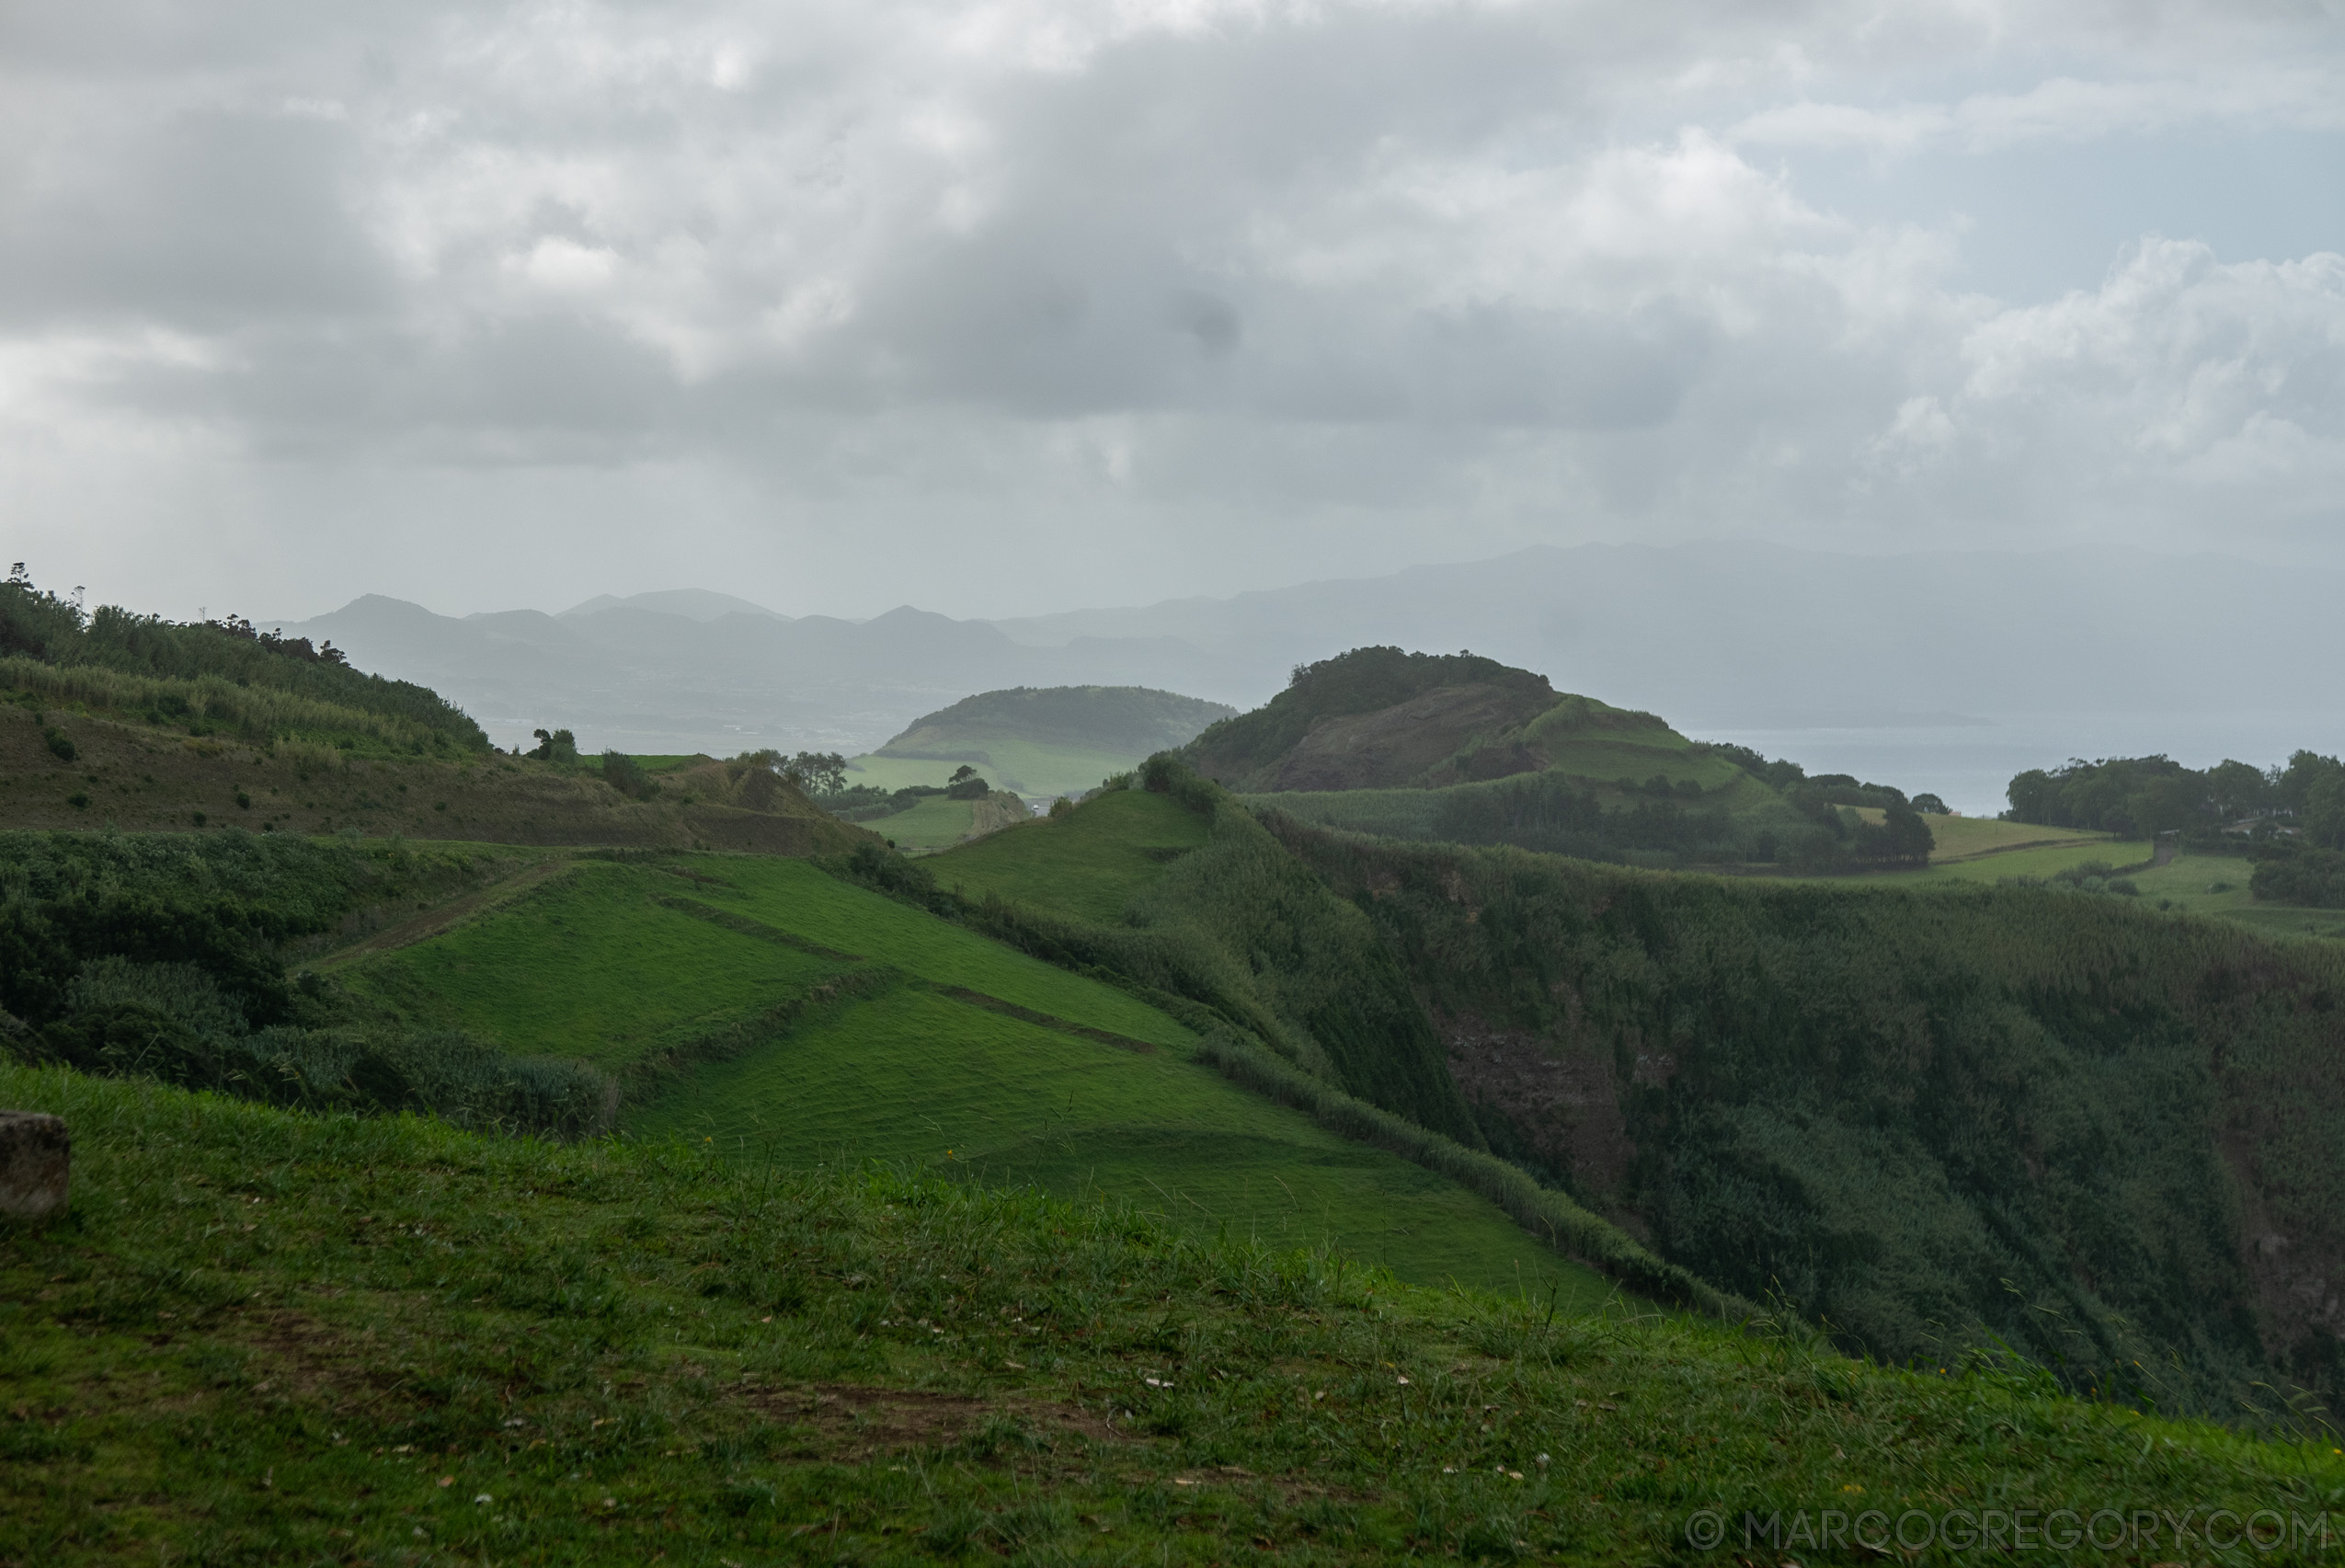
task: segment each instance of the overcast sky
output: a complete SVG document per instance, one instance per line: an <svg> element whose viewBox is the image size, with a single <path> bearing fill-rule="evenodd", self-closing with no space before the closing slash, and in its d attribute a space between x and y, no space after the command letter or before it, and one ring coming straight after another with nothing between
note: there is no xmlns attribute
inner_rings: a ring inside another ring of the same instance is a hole
<svg viewBox="0 0 2345 1568"><path fill-rule="evenodd" d="M2338 4L1771 3L1112 0L729 5L0 2L0 553L50 584L161 611L305 615L378 590L458 613L682 585L726 589L792 613L869 614L903 601L968 616L1140 601L1489 555L1527 544L1744 536L1860 551L2096 540L2345 564L2345 16Z"/></svg>

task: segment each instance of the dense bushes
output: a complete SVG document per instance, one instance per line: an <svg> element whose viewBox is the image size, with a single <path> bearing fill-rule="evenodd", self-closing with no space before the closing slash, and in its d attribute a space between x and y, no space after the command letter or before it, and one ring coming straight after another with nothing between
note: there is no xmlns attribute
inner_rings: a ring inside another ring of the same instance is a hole
<svg viewBox="0 0 2345 1568"><path fill-rule="evenodd" d="M2305 837L2319 847L2345 850L2345 762L2307 750L2298 750L2284 768L2262 769L2230 760L2204 771L2189 769L2164 755L2071 761L2055 770L2031 770L2015 776L2008 786L2009 820L2109 831L2122 837L2145 838L2167 831L2214 832L2226 825L2299 825Z"/></svg>
<svg viewBox="0 0 2345 1568"><path fill-rule="evenodd" d="M1825 793L1796 790L1786 806L1738 813L1663 779L1632 792L1550 771L1434 789L1358 790L1310 795L1278 794L1246 796L1249 806L1344 830L1401 839L1476 845L1504 845L1591 860L1663 865L1738 863L1779 864L1814 873L1926 864L1934 842L1928 826L1899 796L1889 805L1882 824L1867 821L1836 805Z"/></svg>
<svg viewBox="0 0 2345 1568"><path fill-rule="evenodd" d="M335 988L308 976L290 981L280 956L287 945L330 933L364 907L466 884L475 873L474 858L230 832L213 836L0 833L0 1044L23 1059L61 1061L89 1071L138 1074L281 1104L380 1110L429 1109L470 1126L575 1134L607 1127L615 1103L606 1080L574 1064L515 1060L459 1035L415 1031L361 1013Z"/></svg>
<svg viewBox="0 0 2345 1568"><path fill-rule="evenodd" d="M638 800L648 799L656 791L657 785L648 773L629 755L613 750L605 750L600 761L604 781L623 796Z"/></svg>
<svg viewBox="0 0 2345 1568"><path fill-rule="evenodd" d="M2345 853L2331 849L2282 847L2257 864L2248 883L2255 898L2315 908L2345 909Z"/></svg>
<svg viewBox="0 0 2345 1568"><path fill-rule="evenodd" d="M1533 856L1346 839L1274 818L1280 839L1374 920L1433 1013L1480 1037L1528 1041L1504 1098L1468 1085L1516 1149L1557 1170L1612 1136L1614 1158L1582 1162L1582 1201L1650 1235L1657 1253L1728 1291L1781 1299L1878 1356L1914 1361L1998 1336L2084 1390L2230 1412L2260 1383L2345 1392L2336 1342L2301 1282L2345 1269L2345 962L2325 949L2276 948L2236 930L2141 913L2130 902L2020 887L1924 892L1663 876ZM1522 1097L1518 1086L1561 1072L1574 1088L1552 1104Z"/></svg>
<svg viewBox="0 0 2345 1568"><path fill-rule="evenodd" d="M579 1062L512 1059L459 1031L277 1026L246 1032L230 1007L204 995L203 972L192 966L138 966L102 959L86 967L80 980L107 998L76 1007L48 1028L13 1042L13 1054L34 1063L52 1062L96 1074L146 1077L183 1088L210 1090L266 1103L314 1111L429 1112L468 1128L576 1137L608 1131L618 1105L617 1084Z"/></svg>
<svg viewBox="0 0 2345 1568"><path fill-rule="evenodd" d="M352 670L336 651L313 649L304 639L280 639L234 617L200 624L177 624L108 605L86 616L74 604L19 578L0 584L0 683L143 716L212 724L261 741L288 729L306 734L346 735L354 728L405 747L486 750L486 738L466 715L427 688ZM73 689L44 689L36 671L42 667L83 677Z"/></svg>

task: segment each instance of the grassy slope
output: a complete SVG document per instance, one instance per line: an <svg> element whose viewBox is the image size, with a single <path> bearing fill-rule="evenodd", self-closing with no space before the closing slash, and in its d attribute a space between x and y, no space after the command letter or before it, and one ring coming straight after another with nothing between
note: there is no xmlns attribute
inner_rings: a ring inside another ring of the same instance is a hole
<svg viewBox="0 0 2345 1568"><path fill-rule="evenodd" d="M1990 818L1924 815L1933 837L1931 863L1935 865L2040 847L2065 847L2083 844L2099 845L2105 852L2115 847L2111 835L2014 822ZM1880 808L1859 808L1861 815L1877 823L1886 816Z"/></svg>
<svg viewBox="0 0 2345 1568"><path fill-rule="evenodd" d="M1594 1274L1553 1258L1488 1203L1392 1154L1352 1145L1188 1060L1189 1031L1121 990L1050 966L793 860L696 856L663 866L586 862L466 923L395 951L360 957L341 972L353 988L428 1022L475 1029L519 1051L585 1057L612 1070L750 1029L758 1043L676 1079L629 1120L636 1132L714 1139L734 1154L777 1148L785 1165L867 1157L936 1162L974 1181L1037 1183L1060 1194L1096 1190L1144 1203L1189 1230L1233 1230L1293 1245L1333 1240L1412 1278L1497 1284L1516 1275L1561 1283L1567 1299L1592 1306L1608 1288ZM815 1009L784 1034L758 1021L781 1004L873 966L899 969L913 984ZM945 993L957 989L1156 1048L1145 1053L974 1006ZM692 916L678 902L722 912L731 927Z"/></svg>
<svg viewBox="0 0 2345 1568"><path fill-rule="evenodd" d="M931 990L907 990L847 1006L773 1044L698 1072L629 1121L637 1136L676 1135L793 1168L870 1158L932 1165L958 1178L997 1186L1032 1183L1061 1196L1097 1194L1131 1201L1189 1235L1230 1233L1284 1247L1332 1244L1421 1283L1454 1278L1493 1288L1520 1276L1542 1289L1559 1284L1567 1310L1592 1310L1609 1292L1598 1277L1554 1259L1484 1200L1391 1154L1347 1142L1172 1051L1143 1054L972 1007Z"/></svg>
<svg viewBox="0 0 2345 1568"><path fill-rule="evenodd" d="M837 968L824 960L711 924L654 900L675 896L691 884L650 866L578 862L554 879L487 915L395 952L358 959L344 973L352 989L385 1001L418 1022L482 1031L518 1053L576 1057L614 1069L749 1018L809 989Z"/></svg>
<svg viewBox="0 0 2345 1568"><path fill-rule="evenodd" d="M1104 924L1117 921L1132 896L1161 876L1170 861L1204 844L1210 830L1204 818L1163 795L1128 789L1100 796L1062 819L1045 818L956 849L936 864L942 882L977 898L990 895Z"/></svg>
<svg viewBox="0 0 2345 1568"><path fill-rule="evenodd" d="M790 1177L658 1148L487 1141L416 1121L324 1121L134 1084L0 1067L0 1102L63 1114L75 1132L74 1207L63 1222L0 1230L0 1559L14 1567L189 1560L235 1563L915 1561L1378 1562L1417 1557L1634 1563L1733 1561L1682 1546L1693 1510L1744 1513L1971 1506L2321 1511L2345 1508L2345 1462L2329 1441L2284 1446L2061 1399L1985 1368L1921 1376L1863 1368L1802 1341L1654 1319L1557 1319L1484 1297L1413 1291L1310 1256L1178 1241L1128 1213L876 1178ZM2135 1562L2210 1558L2158 1539L2127 1544Z"/></svg>

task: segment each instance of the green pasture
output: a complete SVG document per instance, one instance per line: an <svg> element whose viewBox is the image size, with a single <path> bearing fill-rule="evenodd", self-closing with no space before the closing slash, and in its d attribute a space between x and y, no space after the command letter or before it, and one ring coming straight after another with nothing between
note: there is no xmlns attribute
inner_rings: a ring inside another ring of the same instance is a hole
<svg viewBox="0 0 2345 1568"><path fill-rule="evenodd" d="M829 876L807 862L780 857L691 856L681 864L707 880L677 883L684 896L828 948L870 957L933 985L962 988L1080 1024L1168 1047L1186 1046L1192 1035L1170 1018L1112 986L1061 969L886 897Z"/></svg>
<svg viewBox="0 0 2345 1568"><path fill-rule="evenodd" d="M579 861L555 879L434 937L351 964L342 974L354 990L420 1021L473 1030L518 1053L578 1057L621 1068L669 1047L715 1036L840 976L883 967L903 979L874 998L818 1005L787 1034L673 1080L626 1119L632 1134L710 1139L730 1156L775 1156L791 1165L872 1159L935 1166L962 1179L1129 1198L1192 1234L1230 1232L1284 1246L1334 1242L1414 1281L1508 1285L1519 1276L1590 1306L1611 1288L1596 1274L1559 1261L1483 1199L1396 1156L1354 1144L1190 1061L1190 1031L1121 990L1051 966L793 859L700 854L656 864ZM1104 815L1143 824L1142 840L1178 841L1182 825L1154 820L1172 801L1135 795ZM1119 1046L953 998L955 989L1127 1041Z"/></svg>
<svg viewBox="0 0 2345 1568"><path fill-rule="evenodd" d="M1106 925L1116 922L1132 896L1162 875L1171 861L1206 842L1209 829L1206 819L1171 796L1140 790L1118 790L1097 797L1058 818L1046 818L962 845L940 856L932 867L941 884L976 898L989 895Z"/></svg>
<svg viewBox="0 0 2345 1568"><path fill-rule="evenodd" d="M996 787L1031 796L1078 795L1097 787L1105 777L1134 769L1144 758L1127 753L1052 744L1011 737L972 737L965 754L944 759L919 758L875 752L849 761L849 784L866 784L890 790L919 784L943 785L955 769L965 764L974 766Z"/></svg>
<svg viewBox="0 0 2345 1568"><path fill-rule="evenodd" d="M630 1118L631 1134L712 1143L724 1153L797 1170L877 1158L990 1186L1035 1185L1061 1197L1104 1197L1132 1202L1187 1235L1239 1237L1283 1247L1333 1243L1415 1283L1557 1287L1573 1310L1593 1310L1612 1289L1600 1276L1554 1257L1485 1200L1395 1155L1346 1141L1169 1050L1144 1054L981 1009L927 990L908 989L848 1005L743 1057L702 1070Z"/></svg>
<svg viewBox="0 0 2345 1568"><path fill-rule="evenodd" d="M548 883L432 938L349 965L341 977L354 990L392 1005L416 1022L483 1032L513 1052L583 1059L605 1067L623 1067L662 1048L749 1018L809 989L839 967L818 957L727 930L659 903L692 885L655 866L581 861Z"/></svg>
<svg viewBox="0 0 2345 1568"><path fill-rule="evenodd" d="M2255 863L2244 856L2197 853L2185 850L2167 866L2129 874L2145 906L2230 921L2275 940L2345 939L2345 910L2319 910L2254 900L2248 888Z"/></svg>
<svg viewBox="0 0 2345 1568"><path fill-rule="evenodd" d="M2086 844L2108 852L2119 847L2110 834L2007 821L1996 818L1957 817L1923 814L1933 838L1931 863L1935 865L1979 856L1997 856L2023 849L2050 848ZM1880 822L1886 814L1879 807L1859 807L1859 814L1871 821Z"/></svg>

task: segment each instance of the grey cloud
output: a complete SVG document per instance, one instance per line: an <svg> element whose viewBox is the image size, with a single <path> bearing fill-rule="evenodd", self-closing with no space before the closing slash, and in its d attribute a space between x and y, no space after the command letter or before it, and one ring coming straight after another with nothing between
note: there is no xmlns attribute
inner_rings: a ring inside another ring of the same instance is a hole
<svg viewBox="0 0 2345 1568"><path fill-rule="evenodd" d="M692 475L694 549L743 540L921 536L960 592L994 580L970 537L1088 521L1092 544L1051 568L1106 580L1172 536L1234 540L1261 572L1348 539L1380 561L1554 539L1761 532L1840 544L1947 531L1988 541L2080 527L2212 540L2238 498L2316 532L2340 447L2333 289L2290 274L2223 271L2191 292L2111 293L2087 277L2068 315L2030 315L1946 283L1953 211L1930 230L1839 216L1727 138L1734 127L1816 128L1811 106L1885 105L2035 105L2068 76L2120 105L2145 81L2202 80L2192 112L2213 126L2258 73L2339 86L2319 17L2275 6L2225 29L2229 7L1875 7L1816 4L1232 7L1193 26L1083 5L995 10L987 34L962 6L678 7L223 8L205 19L132 9L10 13L0 45L0 366L17 389L0 465L152 431L155 516L185 464L237 477L257 519L396 473L505 472L494 490L433 492L510 537L624 526L564 513L577 473ZM2167 422L2215 379L2222 429L2159 445ZM1983 389L1978 355L2006 338L2018 388ZM67 458L42 457L42 486L71 489ZM2063 359L2060 334L2091 331L2101 348Z"/></svg>

